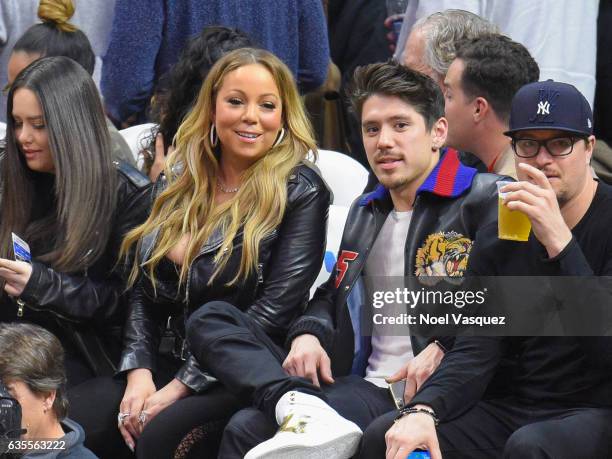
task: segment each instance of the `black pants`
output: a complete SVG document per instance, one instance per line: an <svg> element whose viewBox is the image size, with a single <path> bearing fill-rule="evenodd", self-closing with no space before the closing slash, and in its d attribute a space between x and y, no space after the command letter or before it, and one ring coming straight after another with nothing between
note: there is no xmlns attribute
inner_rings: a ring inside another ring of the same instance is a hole
<svg viewBox="0 0 612 459"><path fill-rule="evenodd" d="M334 384L323 386L322 390L326 395L328 403L344 417L354 422L364 431L373 420L395 408L389 390L377 386L358 376L354 375L336 378ZM278 429L278 424L272 421L259 410L251 407L240 411L233 416L225 429L219 452L219 457L225 459L234 459L243 458L248 451L262 442L272 437Z"/></svg>
<svg viewBox="0 0 612 459"><path fill-rule="evenodd" d="M210 458L215 457L224 427L230 416L242 407L231 394L220 385L203 393L181 399L165 409L149 422L136 443L136 458ZM133 454L127 448L117 427L117 415L126 387L125 381L109 378L96 378L71 389L68 394L70 405L70 417L77 421L84 429L86 433L85 445L101 458L133 458ZM159 390L171 380L182 362L159 356L155 382L156 386Z"/></svg>
<svg viewBox="0 0 612 459"><path fill-rule="evenodd" d="M537 407L535 402L511 400L483 401L463 415L449 422L442 423L436 428L442 454L445 459L463 458L468 459L490 458L525 459L547 458L554 459L596 459L609 457L612 450L612 410L592 408L565 408ZM364 458L384 457L386 449L385 433L392 426L396 413L392 412L379 417L364 432L359 457Z"/></svg>
<svg viewBox="0 0 612 459"><path fill-rule="evenodd" d="M65 366L67 382L67 388L70 389L96 377L95 373L83 358L75 351L65 349Z"/></svg>
<svg viewBox="0 0 612 459"><path fill-rule="evenodd" d="M206 368L230 391L246 406L253 406L261 410L274 422L275 416L274 412L277 401L287 392L296 389L325 399L324 394L307 379L289 376L282 368L282 364L287 354L286 350L269 336L262 327L248 315L227 302L216 301L205 304L191 315L187 325L187 335L191 351L198 361L201 367Z"/></svg>
<svg viewBox="0 0 612 459"><path fill-rule="evenodd" d="M234 416L225 432L220 452L221 458L242 457L251 448L272 436L278 427L274 413L277 402L287 392L295 390L317 396L325 400L342 415L356 423L363 429L373 420L394 407L391 396L386 389L382 389L356 376L337 379L335 384L319 389L307 379L289 376L281 367L287 352L270 338L260 326L246 314L226 302L210 302L191 315L187 329L191 351L202 366L208 369L246 405L254 408L244 410Z"/></svg>
<svg viewBox="0 0 612 459"><path fill-rule="evenodd" d="M246 315L227 303L214 302L206 305L192 315L187 329L192 352L203 366L210 369L227 387L246 403L252 401L255 408L241 411L232 418L224 434L220 452L222 458L242 457L250 448L272 436L276 429L274 414L276 403L283 394L291 390L303 391L323 398L341 414L364 428L369 424L362 439L361 458L384 457L386 448L384 436L396 415L390 396L385 391L356 377L338 378L336 383L321 390L303 378L289 377L280 366L286 355L285 351L270 339L258 325ZM612 409L573 409L566 407L546 407L536 402L527 403L515 400L481 402L461 417L437 427L444 458L506 457L511 458L594 458L607 457L612 448Z"/></svg>
<svg viewBox="0 0 612 459"><path fill-rule="evenodd" d="M242 408L237 399L230 394L223 386L219 385L202 394L189 397L179 400L158 414L146 427L137 442L136 453L137 458L147 459L152 458L216 458L218 447L224 427L233 413Z"/></svg>

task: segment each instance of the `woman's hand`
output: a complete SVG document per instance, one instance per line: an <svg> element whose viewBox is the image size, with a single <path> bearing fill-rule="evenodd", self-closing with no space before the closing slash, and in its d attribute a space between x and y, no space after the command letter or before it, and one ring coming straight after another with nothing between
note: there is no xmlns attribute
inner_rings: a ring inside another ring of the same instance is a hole
<svg viewBox="0 0 612 459"><path fill-rule="evenodd" d="M135 445L135 441L139 436L142 431L143 425L139 422L139 418L147 398L156 392L156 388L153 380L151 371L147 369L134 369L128 373L127 380L127 386L119 410L120 418L122 413L125 417L120 421L118 426L126 444L133 452Z"/></svg>
<svg viewBox="0 0 612 459"><path fill-rule="evenodd" d="M142 428L158 414L163 410L175 402L191 394L192 390L176 378L161 389L151 395L145 400L144 407L142 411L141 422Z"/></svg>
<svg viewBox="0 0 612 459"><path fill-rule="evenodd" d="M29 263L22 261L16 261L0 258L0 277L6 282L4 288L7 294L14 297L19 297L22 293L32 274L32 267Z"/></svg>

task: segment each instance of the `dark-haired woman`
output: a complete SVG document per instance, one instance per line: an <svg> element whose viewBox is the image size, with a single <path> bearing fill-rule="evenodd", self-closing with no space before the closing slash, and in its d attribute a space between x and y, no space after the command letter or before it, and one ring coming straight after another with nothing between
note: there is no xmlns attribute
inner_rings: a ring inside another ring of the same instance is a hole
<svg viewBox="0 0 612 459"><path fill-rule="evenodd" d="M143 150L144 160L144 170L149 176L154 181L163 169L166 155L180 125L195 103L203 82L214 63L227 53L238 48L249 47L253 45L251 39L244 33L236 29L220 26L210 26L204 28L200 34L190 40L182 52L179 60L166 75L161 78L153 99L152 110L153 119L160 124L152 132L154 138L150 140L150 145L148 149Z"/></svg>
<svg viewBox="0 0 612 459"><path fill-rule="evenodd" d="M124 234L147 217L149 184L147 178L126 164L112 161L110 153L110 140L97 90L89 74L74 61L64 56L38 59L16 77L8 94L6 151L1 163L0 202L0 279L4 287L0 300L0 321L32 321L50 330L60 338L66 350L68 385L72 386L98 375L113 372L120 343L120 330L123 318L121 293L124 289L122 267L118 262L118 252ZM13 244L13 232L29 245L31 263L14 258L21 250Z"/></svg>
<svg viewBox="0 0 612 459"><path fill-rule="evenodd" d="M41 57L62 56L69 57L82 66L92 76L94 72L95 60L95 54L89 39L85 33L69 22L75 11L73 0L40 0L38 8L38 17L42 22L34 25L27 29L15 43L10 55L7 66L8 88L18 74L28 65ZM114 159L126 162L135 166L134 156L124 139L107 118L106 122L111 138L111 153ZM82 2L81 7L89 6Z"/></svg>

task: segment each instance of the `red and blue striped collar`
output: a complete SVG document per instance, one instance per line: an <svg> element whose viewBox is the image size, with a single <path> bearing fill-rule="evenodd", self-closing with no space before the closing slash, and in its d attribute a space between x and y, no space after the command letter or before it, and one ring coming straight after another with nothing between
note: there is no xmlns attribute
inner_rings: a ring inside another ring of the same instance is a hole
<svg viewBox="0 0 612 459"><path fill-rule="evenodd" d="M450 148L445 148L438 163L417 191L417 195L425 192L434 194L441 197L452 198L458 197L471 187L472 181L477 172L476 169L463 165L459 159L457 150ZM382 199L388 195L388 191L383 185L379 184L373 191L363 196L360 202L361 207L368 204L373 200Z"/></svg>

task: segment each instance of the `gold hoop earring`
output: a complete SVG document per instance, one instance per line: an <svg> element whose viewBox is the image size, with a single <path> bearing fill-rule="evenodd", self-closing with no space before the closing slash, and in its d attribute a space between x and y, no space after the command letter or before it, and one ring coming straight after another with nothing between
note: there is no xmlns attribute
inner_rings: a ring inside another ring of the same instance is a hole
<svg viewBox="0 0 612 459"><path fill-rule="evenodd" d="M215 127L214 123L211 123L210 134L210 142L212 147L216 147L218 143L218 136L217 136L215 131Z"/></svg>
<svg viewBox="0 0 612 459"><path fill-rule="evenodd" d="M280 131L272 147L273 148L277 147L282 141L284 137L285 131L283 126Z"/></svg>

